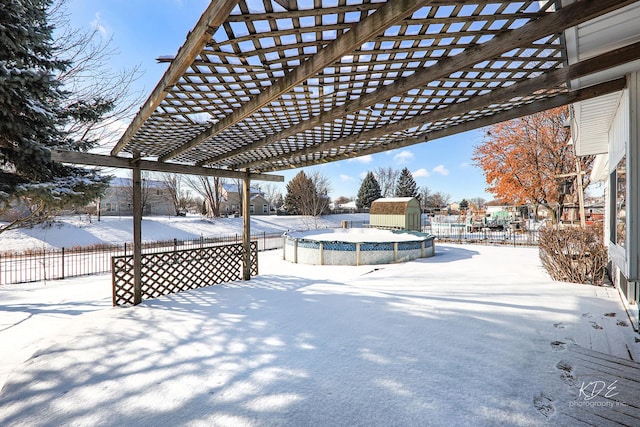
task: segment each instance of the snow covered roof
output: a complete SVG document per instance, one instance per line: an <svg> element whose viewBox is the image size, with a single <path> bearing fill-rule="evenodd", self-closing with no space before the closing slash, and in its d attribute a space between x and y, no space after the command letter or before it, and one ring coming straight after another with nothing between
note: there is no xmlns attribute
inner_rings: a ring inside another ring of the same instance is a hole
<svg viewBox="0 0 640 427"><path fill-rule="evenodd" d="M132 179L130 178L114 177L110 182L110 187L132 187L133 183ZM143 180L145 188L149 188L166 189L167 185L165 182L156 180L147 180Z"/></svg>
<svg viewBox="0 0 640 427"><path fill-rule="evenodd" d="M231 184L225 183L226 184L222 184L222 188L228 193L242 193L242 188L235 184ZM250 187L250 193L253 194L261 194L261 192L258 188L254 187Z"/></svg>

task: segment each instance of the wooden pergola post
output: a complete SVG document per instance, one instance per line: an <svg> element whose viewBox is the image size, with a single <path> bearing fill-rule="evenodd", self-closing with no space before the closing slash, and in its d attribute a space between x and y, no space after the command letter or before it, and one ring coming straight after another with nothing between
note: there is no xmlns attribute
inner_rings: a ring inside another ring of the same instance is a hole
<svg viewBox="0 0 640 427"><path fill-rule="evenodd" d="M134 157L132 172L133 198L133 232L134 248L133 252L134 286L134 305L139 305L142 301L142 269L141 260L142 256L141 233L142 211L142 183L140 163L139 162L140 158L139 154Z"/></svg>
<svg viewBox="0 0 640 427"><path fill-rule="evenodd" d="M243 265L242 280L250 280L251 274L251 251L250 240L251 236L250 223L250 204L251 200L250 193L250 174L247 168L245 176L243 179L243 206L242 210L243 224L242 242L243 248Z"/></svg>

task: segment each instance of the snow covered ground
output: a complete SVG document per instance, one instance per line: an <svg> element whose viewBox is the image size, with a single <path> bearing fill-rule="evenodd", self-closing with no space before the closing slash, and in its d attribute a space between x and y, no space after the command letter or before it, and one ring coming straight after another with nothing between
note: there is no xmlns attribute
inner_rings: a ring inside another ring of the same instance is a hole
<svg viewBox="0 0 640 427"><path fill-rule="evenodd" d="M83 215L58 218L52 225L10 231L0 234L0 251L12 250L17 251L38 248L57 248L112 243L119 244L132 241L132 229L133 225L131 217L102 217L100 221ZM183 240L234 235L242 233L242 218L221 218L209 219L193 215L185 217L160 216L144 217L142 225L142 241L160 241L176 239ZM346 214L344 215L333 215L317 218L301 216L252 216L251 221L251 234L284 232L291 230L303 230L341 227L341 221L368 222L368 214Z"/></svg>
<svg viewBox="0 0 640 427"><path fill-rule="evenodd" d="M167 296L129 308L110 308L110 276L104 275L52 282L0 287L0 388L0 426L124 426L183 425L187 426L302 425L361 426L454 425L505 425L522 426L563 424L560 405L569 405L576 396L559 369L562 353L557 341L576 344L623 358L640 360L640 347L615 289L553 282L541 267L536 248L524 248L438 244L436 257L400 264L369 266L312 266L284 262L280 251L259 253L260 275L249 281L221 285ZM540 395L555 404L555 412L539 407Z"/></svg>

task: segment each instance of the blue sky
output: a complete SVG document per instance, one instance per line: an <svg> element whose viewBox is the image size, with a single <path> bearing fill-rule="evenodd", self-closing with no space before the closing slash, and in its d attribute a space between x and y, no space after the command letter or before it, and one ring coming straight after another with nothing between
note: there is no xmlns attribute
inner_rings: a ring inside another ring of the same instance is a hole
<svg viewBox="0 0 640 427"><path fill-rule="evenodd" d="M137 65L141 67L142 76L135 84L135 90L141 90L145 100L166 70L167 64L157 64L156 58L169 55L173 56L184 42L187 34L193 27L210 1L202 0L68 0L69 18L74 26L88 29L97 27L104 38L113 37L112 46L119 52L111 58L111 66L117 69L131 68ZM366 173L380 167L407 168L411 171L418 186L426 186L433 192L448 193L452 201L481 197L491 201L492 196L484 191L486 186L482 170L473 165L471 158L474 146L482 142L482 132L477 130L380 154L326 164L304 169L312 172L316 170L331 180L331 198L356 196L362 179ZM284 195L286 182L298 173L297 169L277 173L285 176L285 183L281 185Z"/></svg>

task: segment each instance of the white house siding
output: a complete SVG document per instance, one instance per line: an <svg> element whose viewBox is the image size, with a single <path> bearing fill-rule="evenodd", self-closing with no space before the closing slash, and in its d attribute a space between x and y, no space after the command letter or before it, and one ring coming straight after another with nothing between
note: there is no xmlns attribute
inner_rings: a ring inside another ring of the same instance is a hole
<svg viewBox="0 0 640 427"><path fill-rule="evenodd" d="M638 303L640 299L640 280L639 273L640 251L638 243L640 239L640 135L640 74L636 72L628 76L629 84L623 95L613 118L608 136L609 152L609 159L608 166L610 178L607 190L608 194L606 208L609 218L606 224L605 234L609 250L609 257L611 261L611 273L614 283L625 297L625 302L630 313L633 318L636 327L640 326L638 320ZM626 219L625 242L624 248L613 241L616 213L615 197L616 193L616 184L613 180L614 173L619 163L624 158L626 163Z"/></svg>

